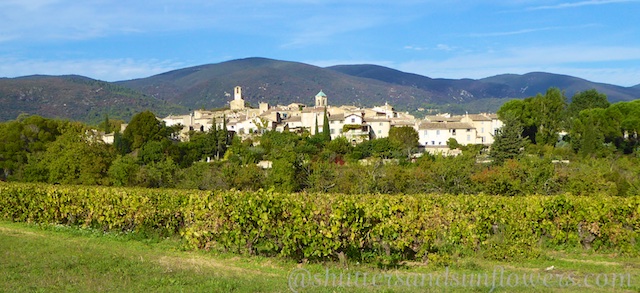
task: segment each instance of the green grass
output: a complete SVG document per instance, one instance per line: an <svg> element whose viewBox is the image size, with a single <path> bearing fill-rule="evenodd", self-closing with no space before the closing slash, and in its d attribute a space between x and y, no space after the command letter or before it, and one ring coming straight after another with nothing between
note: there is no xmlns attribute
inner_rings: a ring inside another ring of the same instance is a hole
<svg viewBox="0 0 640 293"><path fill-rule="evenodd" d="M184 251L179 240L138 234L118 234L60 226L40 226L20 223L0 222L0 292L232 292L290 292L292 287L300 292L372 292L489 292L492 288L494 271L497 275L494 292L640 292L640 258L594 253L549 251L538 259L517 263L496 262L477 258L456 259L448 268L431 266L419 263L406 263L400 268L385 270L378 269L374 264L344 263L301 264L279 258L252 257L209 251ZM615 287L609 285L598 288L596 281L600 273L607 274L609 284L614 274L629 276L631 286ZM462 275L488 275L488 286L462 287ZM522 285L522 275L539 277L535 287ZM594 285L589 288L579 287L585 277ZM512 289L507 282L511 274L511 285L518 275L518 286ZM549 287L541 283L546 275ZM361 283L366 272L367 286ZM328 285L323 284L328 274ZM553 265L553 270L544 270ZM430 285L429 276L434 278ZM500 278L503 269L502 286ZM420 285L423 275L425 281Z"/></svg>

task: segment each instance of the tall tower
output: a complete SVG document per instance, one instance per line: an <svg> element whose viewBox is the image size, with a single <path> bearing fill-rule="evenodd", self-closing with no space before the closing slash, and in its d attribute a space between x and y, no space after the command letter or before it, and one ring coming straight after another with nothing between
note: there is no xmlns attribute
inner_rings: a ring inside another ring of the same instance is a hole
<svg viewBox="0 0 640 293"><path fill-rule="evenodd" d="M327 107L328 103L326 94L321 90L315 97L315 107Z"/></svg>
<svg viewBox="0 0 640 293"><path fill-rule="evenodd" d="M240 86L236 86L234 89L234 100L230 101L230 109L233 110L243 110L245 107L245 102L243 98L242 97L242 90Z"/></svg>

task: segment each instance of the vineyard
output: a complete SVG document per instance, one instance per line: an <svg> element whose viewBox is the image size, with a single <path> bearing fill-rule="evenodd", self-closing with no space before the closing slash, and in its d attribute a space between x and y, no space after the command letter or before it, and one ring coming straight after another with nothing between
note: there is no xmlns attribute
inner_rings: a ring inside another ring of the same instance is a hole
<svg viewBox="0 0 640 293"><path fill-rule="evenodd" d="M455 196L430 194L418 195L383 195L377 194L355 195L313 193L279 193L272 190L251 192L230 191L212 192L208 191L80 186L15 183L0 183L0 219L22 222L69 225L121 232L142 231L181 238L186 247L200 249L218 249L245 254L285 257L301 261L352 260L367 262L395 262L409 260L446 265L453 258L473 255L498 260L513 260L535 258L546 249L581 249L613 252L630 255L640 255L640 197L582 196L563 195L555 196L525 196L513 197L478 195Z"/></svg>

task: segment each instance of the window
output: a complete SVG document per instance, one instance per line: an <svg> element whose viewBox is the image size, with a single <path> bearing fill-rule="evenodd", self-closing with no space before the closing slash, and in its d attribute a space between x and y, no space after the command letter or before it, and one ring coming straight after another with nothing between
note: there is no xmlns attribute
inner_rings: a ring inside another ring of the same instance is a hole
<svg viewBox="0 0 640 293"><path fill-rule="evenodd" d="M381 122L380 121L379 126L383 126L383 123Z"/></svg>
<svg viewBox="0 0 640 293"><path fill-rule="evenodd" d="M481 128L481 133L484 133L484 127Z"/></svg>
<svg viewBox="0 0 640 293"><path fill-rule="evenodd" d="M381 134L381 130L378 130L378 134Z"/></svg>
<svg viewBox="0 0 640 293"><path fill-rule="evenodd" d="M330 129L330 133L333 134L335 133L335 129Z"/></svg>
<svg viewBox="0 0 640 293"><path fill-rule="evenodd" d="M351 118L351 123L355 123L355 118Z"/></svg>
<svg viewBox="0 0 640 293"><path fill-rule="evenodd" d="M456 135L456 129L452 129L452 134L455 135Z"/></svg>
<svg viewBox="0 0 640 293"><path fill-rule="evenodd" d="M471 137L470 135L467 135L467 141L470 141Z"/></svg>
<svg viewBox="0 0 640 293"><path fill-rule="evenodd" d="M432 145L435 145L435 141L432 141Z"/></svg>
<svg viewBox="0 0 640 293"><path fill-rule="evenodd" d="M467 132L471 132L471 129L466 129Z"/></svg>
<svg viewBox="0 0 640 293"><path fill-rule="evenodd" d="M436 130L436 135L440 135L440 130Z"/></svg>
<svg viewBox="0 0 640 293"><path fill-rule="evenodd" d="M428 136L428 130L425 130L424 132L424 136Z"/></svg>

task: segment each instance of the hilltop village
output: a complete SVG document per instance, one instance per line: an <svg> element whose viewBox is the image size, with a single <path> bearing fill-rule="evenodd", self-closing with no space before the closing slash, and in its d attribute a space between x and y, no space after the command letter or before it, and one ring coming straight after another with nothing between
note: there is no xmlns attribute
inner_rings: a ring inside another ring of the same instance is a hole
<svg viewBox="0 0 640 293"><path fill-rule="evenodd" d="M316 95L313 107L297 103L283 105L271 106L267 103L260 103L258 108L248 108L242 95L242 87L236 86L228 109L217 111L196 110L186 115L170 115L162 119L167 126L183 125L180 140L187 140L189 131L207 131L212 128L214 122L219 130L223 127L244 139L271 130L282 132L287 131L299 133L308 132L313 135L317 132L322 132L327 118L331 138L344 137L354 144L367 140L387 137L391 128L405 126L413 127L418 133L420 145L430 152L448 152L447 140L454 138L460 145L476 144L489 145L493 143L493 136L502 123L495 114L429 115L422 119L418 119L409 113L396 111L390 104L368 108L362 108L354 106L330 106L328 97L322 90Z"/></svg>

